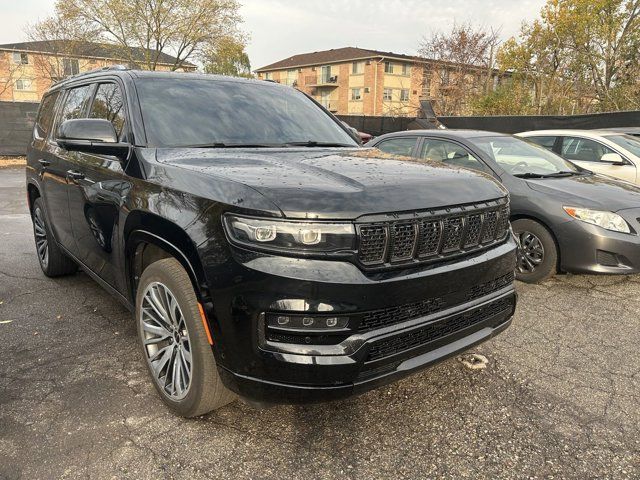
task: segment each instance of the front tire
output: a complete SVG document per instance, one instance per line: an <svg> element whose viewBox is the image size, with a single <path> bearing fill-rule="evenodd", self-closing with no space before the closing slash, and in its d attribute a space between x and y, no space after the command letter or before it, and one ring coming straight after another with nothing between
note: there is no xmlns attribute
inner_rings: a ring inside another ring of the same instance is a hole
<svg viewBox="0 0 640 480"><path fill-rule="evenodd" d="M237 397L223 385L217 370L215 359L199 311L199 307L191 281L187 273L178 261L171 257L153 263L144 270L138 286L136 301L136 316L140 345L152 382L165 404L178 415L189 417L202 415L232 402Z"/></svg>
<svg viewBox="0 0 640 480"><path fill-rule="evenodd" d="M516 278L526 283L538 283L546 280L556 273L557 269L558 256L557 249L554 239L549 231L542 224L530 219L520 219L512 222L512 226L518 245L518 258L516 270Z"/></svg>
<svg viewBox="0 0 640 480"><path fill-rule="evenodd" d="M78 267L74 261L64 254L54 239L46 219L43 203L41 198L37 198L33 203L32 220L36 246L39 263L44 274L49 277L55 277L72 274L76 272Z"/></svg>

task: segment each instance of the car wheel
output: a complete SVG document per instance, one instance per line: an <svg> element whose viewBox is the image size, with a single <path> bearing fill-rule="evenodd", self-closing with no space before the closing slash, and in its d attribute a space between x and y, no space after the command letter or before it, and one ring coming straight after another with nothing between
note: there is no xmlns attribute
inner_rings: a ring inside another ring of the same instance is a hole
<svg viewBox="0 0 640 480"><path fill-rule="evenodd" d="M226 405L235 399L235 395L224 386L218 373L214 356L202 319L192 283L187 273L177 260L169 258L155 262L144 270L137 290L136 315L140 343L147 367L155 387L164 402L176 413L185 417L198 416Z"/></svg>
<svg viewBox="0 0 640 480"><path fill-rule="evenodd" d="M520 219L512 222L512 226L518 246L518 255L516 271L516 278L521 281L528 283L536 283L541 282L549 278L556 273L558 256L555 242L550 232L542 225L534 220L526 219Z"/></svg>
<svg viewBox="0 0 640 480"><path fill-rule="evenodd" d="M42 200L38 198L34 201L32 217L35 241L39 263L44 274L49 277L56 277L70 274L76 272L78 267L76 263L66 255L62 251L53 238L51 231L47 223Z"/></svg>

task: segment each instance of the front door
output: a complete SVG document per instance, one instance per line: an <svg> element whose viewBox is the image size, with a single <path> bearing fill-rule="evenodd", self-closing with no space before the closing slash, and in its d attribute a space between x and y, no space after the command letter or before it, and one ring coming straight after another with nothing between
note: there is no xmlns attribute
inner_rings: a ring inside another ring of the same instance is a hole
<svg viewBox="0 0 640 480"><path fill-rule="evenodd" d="M131 188L131 184L124 170L120 159L110 156L79 153L74 162L74 168L79 174L72 180L73 186L69 191L69 214L72 228L77 244L77 258L109 284L119 290L123 287L117 284L119 276L117 271L121 258L114 258L114 252L119 251L117 231L121 206ZM121 86L116 83L108 82L98 84L89 108L88 117L106 119L112 122L121 142L127 140L125 131L126 119L125 109Z"/></svg>

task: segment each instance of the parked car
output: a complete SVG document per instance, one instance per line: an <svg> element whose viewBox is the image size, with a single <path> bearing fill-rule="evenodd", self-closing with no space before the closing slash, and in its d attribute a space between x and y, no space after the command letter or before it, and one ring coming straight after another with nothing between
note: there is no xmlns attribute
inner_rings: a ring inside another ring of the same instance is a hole
<svg viewBox="0 0 640 480"><path fill-rule="evenodd" d="M299 91L273 83L204 75L135 71L115 68L75 76L55 85L43 98L29 149L26 176L38 258L44 274L51 277L74 273L79 266L134 313L144 362L161 399L179 415L196 416L231 402L237 394L255 402L278 403L313 402L345 397L388 383L492 337L509 326L517 302L513 282L516 244L509 234L508 193L498 182L474 172L429 166L376 155L376 150L362 148L337 119Z"/></svg>
<svg viewBox="0 0 640 480"><path fill-rule="evenodd" d="M629 183L598 175L561 158L555 154L514 136L482 131L456 130L425 130L388 134L378 138L371 144L384 152L406 155L425 161L476 170L500 180L510 192L512 227L520 245L517 278L526 282L540 282L557 272L626 274L640 272L640 188Z"/></svg>
<svg viewBox="0 0 640 480"><path fill-rule="evenodd" d="M575 164L592 171L635 183L640 183L638 168L640 164L640 139L635 137L617 132L609 131L579 130L542 130L518 133L517 135L560 155Z"/></svg>

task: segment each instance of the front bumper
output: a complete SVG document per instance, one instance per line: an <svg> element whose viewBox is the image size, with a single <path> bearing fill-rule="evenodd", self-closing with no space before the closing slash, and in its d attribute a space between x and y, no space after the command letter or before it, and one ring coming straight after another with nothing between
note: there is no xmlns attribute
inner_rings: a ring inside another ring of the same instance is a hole
<svg viewBox="0 0 640 480"><path fill-rule="evenodd" d="M619 274L631 274L640 272L640 226L636 218L631 218L625 214L625 218L638 233L628 234L610 231L578 220L571 221L560 224L554 229L560 248L560 269L565 272L574 273ZM640 218L640 210L637 214Z"/></svg>
<svg viewBox="0 0 640 480"><path fill-rule="evenodd" d="M207 276L212 279L214 304L206 308L214 336L214 350L222 379L226 386L240 395L255 401L274 403L306 403L342 398L388 383L487 340L508 327L515 308L516 300L512 277L515 266L515 242L510 238L503 243L476 255L439 265L366 274L350 263L342 262L276 257L235 249L232 261L226 263L224 269L207 269ZM361 331L356 324L340 342L323 345L273 341L265 325L265 312L319 314L332 314L357 318L363 312L387 312L387 324ZM428 299L441 299L440 308L426 313L415 306ZM392 317L395 311L401 311L400 322Z"/></svg>

